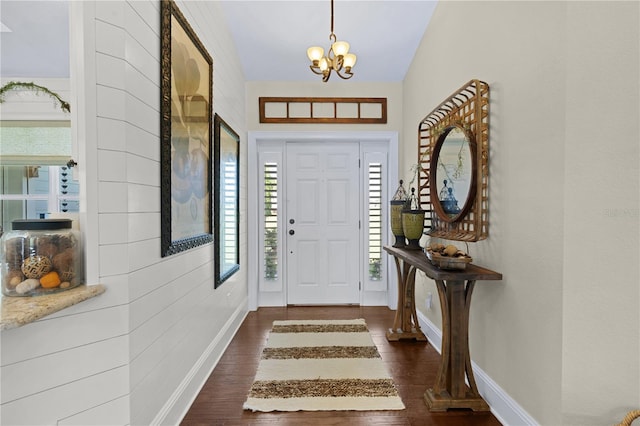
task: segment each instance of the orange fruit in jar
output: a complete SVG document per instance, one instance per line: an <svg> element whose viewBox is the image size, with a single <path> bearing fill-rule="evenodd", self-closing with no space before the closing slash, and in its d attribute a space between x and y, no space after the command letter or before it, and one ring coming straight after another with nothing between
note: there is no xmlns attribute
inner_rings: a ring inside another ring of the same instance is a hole
<svg viewBox="0 0 640 426"><path fill-rule="evenodd" d="M44 288L54 288L60 285L61 283L60 277L56 271L53 271L46 274L40 278L40 285Z"/></svg>

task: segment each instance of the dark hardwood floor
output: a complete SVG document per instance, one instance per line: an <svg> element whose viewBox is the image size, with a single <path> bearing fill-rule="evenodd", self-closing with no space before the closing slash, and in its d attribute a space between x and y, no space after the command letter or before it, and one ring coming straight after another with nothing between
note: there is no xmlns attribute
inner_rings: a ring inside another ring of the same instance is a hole
<svg viewBox="0 0 640 426"><path fill-rule="evenodd" d="M181 425L336 425L365 426L382 425L501 426L500 422L490 413L476 413L465 410L451 410L445 413L430 413L423 399L424 392L434 384L441 355L429 344L424 342L406 341L389 343L385 336L386 331L393 323L395 312L385 307L346 307L309 307L263 308L249 313L221 359L182 421ZM293 319L349 319L364 318L388 370L392 375L406 409L397 411L329 411L307 412L272 412L268 413L245 411L242 407L258 366L259 359L274 320Z"/></svg>

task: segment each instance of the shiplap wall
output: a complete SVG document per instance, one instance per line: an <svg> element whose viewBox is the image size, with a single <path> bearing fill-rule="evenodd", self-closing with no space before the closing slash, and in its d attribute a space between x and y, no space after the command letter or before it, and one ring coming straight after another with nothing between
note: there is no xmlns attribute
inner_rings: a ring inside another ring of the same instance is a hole
<svg viewBox="0 0 640 426"><path fill-rule="evenodd" d="M96 188L95 203L87 202L86 229L89 270L96 270L97 280L108 287L103 295L26 326L2 333L2 424L177 424L246 314L246 150L245 105L243 73L217 2L176 2L214 61L214 109L241 137L240 238L241 270L214 291L213 246L209 244L166 258L160 258L160 176L159 153L160 4L156 1L103 1L71 5L82 10L74 16L82 18L84 58L81 99L77 100L85 114L86 135L96 135L94 140L87 138L81 151L98 158L85 158L85 188Z"/></svg>

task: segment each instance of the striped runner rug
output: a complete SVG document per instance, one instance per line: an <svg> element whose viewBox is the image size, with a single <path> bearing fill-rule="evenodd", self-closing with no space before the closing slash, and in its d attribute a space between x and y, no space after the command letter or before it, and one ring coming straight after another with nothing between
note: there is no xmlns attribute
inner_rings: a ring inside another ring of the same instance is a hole
<svg viewBox="0 0 640 426"><path fill-rule="evenodd" d="M387 371L363 319L348 320L298 320L274 321L266 346L263 350L254 382L243 407L248 410L260 411L375 410L401 410L405 408Z"/></svg>

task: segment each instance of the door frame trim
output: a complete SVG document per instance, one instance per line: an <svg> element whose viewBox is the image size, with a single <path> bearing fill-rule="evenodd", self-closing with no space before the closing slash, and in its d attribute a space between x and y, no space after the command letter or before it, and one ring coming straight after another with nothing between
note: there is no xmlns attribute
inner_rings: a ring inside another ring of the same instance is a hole
<svg viewBox="0 0 640 426"><path fill-rule="evenodd" d="M390 200L395 187L393 183L398 181L398 132L388 131L315 131L292 132L282 131L249 131L247 151L248 158L247 203L247 235L257 235L259 227L258 202L259 191L258 184L258 146L262 143L275 142L325 140L358 141L378 141L387 143L389 148L388 195ZM254 312L258 307L258 271L259 247L257 238L248 238L247 246L248 308ZM397 280L395 274L390 273L388 279L387 304L391 309L395 309L397 302ZM387 271L392 271L391 259L387 259Z"/></svg>

